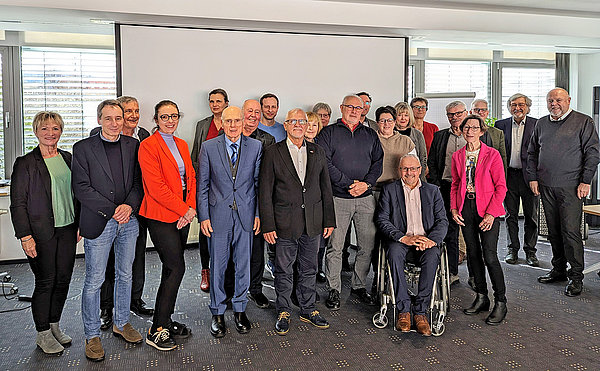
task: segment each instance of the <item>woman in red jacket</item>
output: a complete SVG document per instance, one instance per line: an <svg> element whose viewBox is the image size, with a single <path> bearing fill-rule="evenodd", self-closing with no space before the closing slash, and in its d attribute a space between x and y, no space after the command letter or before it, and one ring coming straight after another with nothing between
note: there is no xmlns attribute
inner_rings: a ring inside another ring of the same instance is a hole
<svg viewBox="0 0 600 371"><path fill-rule="evenodd" d="M499 325L507 313L504 276L497 255L497 245L499 233L499 216L504 215L503 201L507 190L503 162L498 151L481 143L480 138L488 128L485 122L477 115L468 115L459 126L467 143L465 147L455 152L452 157L451 213L455 222L461 225L467 248L467 257L470 268L474 276L477 295L472 307L464 309L465 314L472 315L489 310L490 302L488 296L485 272L486 266L492 283L495 302L493 310L486 319L488 325Z"/></svg>
<svg viewBox="0 0 600 371"><path fill-rule="evenodd" d="M152 135L141 143L138 156L143 178L144 196L140 209L140 214L148 219L149 233L163 265L160 285L157 293L153 324L148 333L146 343L160 350L173 350L176 346L175 338L187 338L192 331L183 324L171 320L179 287L185 271L184 252L189 230L189 224L196 215L196 189L195 174L186 142L174 136L181 116L176 103L164 99L155 106L154 120L157 125Z"/></svg>

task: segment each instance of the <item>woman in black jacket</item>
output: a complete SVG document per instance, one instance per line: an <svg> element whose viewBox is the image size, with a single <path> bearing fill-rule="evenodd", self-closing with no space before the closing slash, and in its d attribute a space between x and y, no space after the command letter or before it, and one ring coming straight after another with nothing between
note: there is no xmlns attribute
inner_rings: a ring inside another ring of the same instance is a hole
<svg viewBox="0 0 600 371"><path fill-rule="evenodd" d="M68 292L75 259L76 245L79 239L77 230L78 212L71 188L71 154L56 148L63 130L64 124L60 114L43 111L35 115L33 122L33 130L40 144L30 152L16 160L11 179L11 216L16 236L20 241L35 277L35 285L32 301L32 312L37 332L36 344L47 354L62 354L65 345L71 344L72 339L61 331L58 324Z"/></svg>

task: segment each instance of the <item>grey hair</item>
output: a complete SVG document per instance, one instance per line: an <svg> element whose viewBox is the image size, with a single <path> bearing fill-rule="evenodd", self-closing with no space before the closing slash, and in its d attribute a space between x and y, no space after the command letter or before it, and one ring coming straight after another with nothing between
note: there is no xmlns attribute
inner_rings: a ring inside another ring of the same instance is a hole
<svg viewBox="0 0 600 371"><path fill-rule="evenodd" d="M120 102L114 99L103 100L98 106L97 109L97 116L98 120L100 120L102 116L102 111L104 107L108 106L112 106L117 107L121 109L123 116L124 112L123 108L120 103Z"/></svg>
<svg viewBox="0 0 600 371"><path fill-rule="evenodd" d="M458 100L450 102L446 105L445 110L447 111L450 109L460 106L464 107L465 111L467 109L466 104L463 102L459 100Z"/></svg>
<svg viewBox="0 0 600 371"><path fill-rule="evenodd" d="M139 104L137 99L135 97L131 96L121 96L116 99L121 105L127 104L131 102L134 102Z"/></svg>
<svg viewBox="0 0 600 371"><path fill-rule="evenodd" d="M484 99L475 99L471 104L471 109L473 109L477 103L485 103L487 107L488 106L489 106L488 102Z"/></svg>
<svg viewBox="0 0 600 371"><path fill-rule="evenodd" d="M521 93L518 93L514 94L508 99L507 103L507 107L510 112L510 107L512 102L520 98L524 98L528 107L531 107L532 103L532 100L527 96Z"/></svg>
<svg viewBox="0 0 600 371"><path fill-rule="evenodd" d="M399 159L398 165L400 168L400 165L405 158L413 158L419 163L421 167L421 163L419 159L415 154L411 153L408 153L404 155Z"/></svg>
<svg viewBox="0 0 600 371"><path fill-rule="evenodd" d="M305 118L306 116L306 115L305 111L299 108L295 108L287 112L286 116L285 121L287 121L291 115L298 113L301 113Z"/></svg>
<svg viewBox="0 0 600 371"><path fill-rule="evenodd" d="M349 94L344 97L341 104L344 105L348 99L352 98L356 98L358 99L363 103L362 107L364 108L364 103L362 99L358 95L354 94Z"/></svg>
<svg viewBox="0 0 600 371"><path fill-rule="evenodd" d="M330 116L332 111L330 106L326 103L322 102L317 102L312 108L312 112L317 113L317 111L323 109L324 109Z"/></svg>

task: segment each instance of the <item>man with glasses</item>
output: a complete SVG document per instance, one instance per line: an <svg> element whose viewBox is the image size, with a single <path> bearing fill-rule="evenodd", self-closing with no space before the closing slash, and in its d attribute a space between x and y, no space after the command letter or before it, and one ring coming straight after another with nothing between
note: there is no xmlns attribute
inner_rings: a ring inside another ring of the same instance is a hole
<svg viewBox="0 0 600 371"><path fill-rule="evenodd" d="M415 120L414 124L414 128L422 132L425 140L427 152L429 154L430 149L434 134L439 131L439 127L437 125L428 122L424 120L428 109L428 102L426 98L420 97L416 97L411 100L410 104Z"/></svg>
<svg viewBox="0 0 600 371"><path fill-rule="evenodd" d="M358 95L347 95L340 106L342 117L336 123L323 128L315 141L324 149L328 164L334 199L337 227L332 234L331 243L326 252L326 274L330 290L326 305L329 309L336 310L340 308L342 253L346 232L351 222L354 221L357 235L358 244L351 287L351 292L364 302L373 305L373 299L366 289L366 280L370 267L370 263L375 237L375 227L373 219L376 204L371 189L382 172L383 150L376 132L360 123L361 116L364 106L363 100Z"/></svg>
<svg viewBox="0 0 600 371"><path fill-rule="evenodd" d="M363 91L356 94L358 96L363 100L364 104L364 108L362 114L361 112L361 117L360 122L364 125L369 127L377 131L378 127L376 121L373 120L367 117L367 115L370 110L372 103L372 99L369 93Z"/></svg>
<svg viewBox="0 0 600 371"><path fill-rule="evenodd" d="M394 284L396 303L399 313L396 325L398 331L409 332L411 328L411 311L414 315L414 321L417 332L425 336L431 336L431 329L427 317L436 271L440 261L440 247L447 230L448 222L443 200L438 187L427 183L422 183L420 179L421 167L418 157L412 154L407 154L401 158L398 169L401 179L383 186L379 201L376 217L376 225L384 237L384 241L387 245L388 260L390 265ZM404 270L407 253L414 248L421 270L417 294L411 309L411 297L408 291Z"/></svg>
<svg viewBox="0 0 600 371"><path fill-rule="evenodd" d="M446 107L446 115L450 124L450 128L442 129L435 133L433 139L428 159L428 165L429 171L428 178L431 183L439 186L443 198L448 220L450 220L446 236L444 240L447 248L451 284L459 281L458 272L459 248L458 243L459 227L456 223L452 221L452 216L450 212L450 191L452 179L451 170L452 154L466 145L466 141L463 137L460 129L460 125L468 113L465 103L461 101L452 101Z"/></svg>
<svg viewBox="0 0 600 371"><path fill-rule="evenodd" d="M530 141L537 119L528 116L532 102L530 98L523 94L518 93L513 95L508 100L506 105L512 117L497 121L494 126L504 132L508 166L507 175L507 192L504 203L507 212L506 219L506 224L508 235L508 252L504 261L509 264L516 264L518 260L518 252L520 248L518 218L520 202L523 206L524 222L524 238L523 247L527 264L536 267L540 265L536 255L536 248L538 228L538 219L539 197L533 194L526 181L527 152Z"/></svg>
<svg viewBox="0 0 600 371"><path fill-rule="evenodd" d="M321 237L328 238L335 226L335 217L332 193L325 153L321 147L303 139L307 126L306 113L300 109L294 109L288 112L284 124L288 138L266 149L263 156L260 174L260 183L259 202L263 236L268 243L276 245L275 280L276 303L278 318L275 328L278 335L285 335L289 329L294 273L294 266L297 266L297 297L300 310L300 320L311 324L319 328L328 328L329 324L316 309L316 280L318 253Z"/></svg>
<svg viewBox="0 0 600 371"><path fill-rule="evenodd" d="M488 124L488 128L480 140L487 145L499 151L504 165L505 173L507 166L507 161L505 139L504 132L497 128ZM470 113L478 115L486 122L489 114L488 102L483 99L475 99L472 103Z"/></svg>

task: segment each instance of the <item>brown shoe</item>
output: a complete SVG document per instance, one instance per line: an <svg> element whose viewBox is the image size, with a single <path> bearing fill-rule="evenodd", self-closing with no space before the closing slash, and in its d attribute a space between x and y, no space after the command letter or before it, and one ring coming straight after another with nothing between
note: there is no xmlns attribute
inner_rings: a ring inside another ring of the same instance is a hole
<svg viewBox="0 0 600 371"><path fill-rule="evenodd" d="M414 319L417 330L418 333L423 335L424 336L431 336L432 332L426 316L424 315L414 315Z"/></svg>
<svg viewBox="0 0 600 371"><path fill-rule="evenodd" d="M103 348L99 337L95 337L89 340L86 340L85 351L86 358L92 361L96 362L103 361L105 357L104 349Z"/></svg>
<svg viewBox="0 0 600 371"><path fill-rule="evenodd" d="M410 312L399 313L396 325L396 329L399 331L404 332L410 332L411 327L411 323Z"/></svg>
<svg viewBox="0 0 600 371"><path fill-rule="evenodd" d="M136 344L142 342L142 337L140 333L132 327L130 323L126 323L122 330L119 330L116 325L113 324L113 335L118 337L122 337L127 342Z"/></svg>
<svg viewBox="0 0 600 371"><path fill-rule="evenodd" d="M210 283L209 285L210 270L208 269L202 269L201 272L201 282L200 287L203 292L209 292Z"/></svg>

